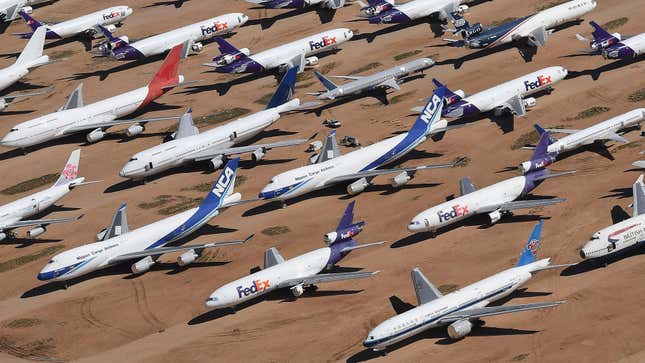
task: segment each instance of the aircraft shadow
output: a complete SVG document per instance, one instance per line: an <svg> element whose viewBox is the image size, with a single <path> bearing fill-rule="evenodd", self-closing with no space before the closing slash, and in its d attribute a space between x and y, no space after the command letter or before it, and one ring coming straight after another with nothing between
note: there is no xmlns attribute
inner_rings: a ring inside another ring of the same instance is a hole
<svg viewBox="0 0 645 363"><path fill-rule="evenodd" d="M601 268L605 268L612 264L628 258L645 254L645 251L640 243L632 247L614 253L610 255L590 260L584 260L572 266L566 268L561 272L560 276L574 276L595 270Z"/></svg>
<svg viewBox="0 0 645 363"><path fill-rule="evenodd" d="M182 7L184 3L189 1L191 0L171 0L167 1L158 1L148 5L143 6L140 8L147 8L163 6L171 6L171 5L178 9Z"/></svg>
<svg viewBox="0 0 645 363"><path fill-rule="evenodd" d="M116 61L113 62L119 62L119 64L115 66L108 69L102 70L97 70L89 72L85 72L77 73L73 75L68 77L64 77L58 80L79 80L86 79L92 77L98 77L102 81L106 79L110 74L114 73L118 73L124 71L143 65L156 62L165 58L165 54L160 54L141 59L128 62Z"/></svg>
<svg viewBox="0 0 645 363"><path fill-rule="evenodd" d="M389 105L389 102L387 98L387 92L380 90L375 90L373 91L368 91L355 95L348 96L336 99L328 103L324 103L317 107L300 111L306 114L314 113L317 116L321 116L322 111L343 105L360 99L369 98L373 98L380 102L383 105Z"/></svg>
<svg viewBox="0 0 645 363"><path fill-rule="evenodd" d="M353 36L353 38L349 41L355 41L366 40L367 43L371 43L378 37L402 30L422 24L428 24L432 33L436 37L443 35L444 31L439 22L434 20L429 20L426 18L422 18L410 22L391 25L374 31L369 33L362 33ZM350 22L364 22L368 19L355 19Z"/></svg>
<svg viewBox="0 0 645 363"><path fill-rule="evenodd" d="M18 92L28 90L33 90L47 88L51 86L35 84L22 81L17 81L17 82L13 84L4 90L3 91L4 95L5 94L4 98L8 95L13 92Z"/></svg>
<svg viewBox="0 0 645 363"><path fill-rule="evenodd" d="M335 16L336 10L332 9L327 9L315 6L297 9L292 9L287 12L275 15L271 17L266 17L258 19L249 19L242 27L249 26L260 25L262 30L268 29L276 23L276 22L314 11L317 13L321 24L325 24L331 22ZM259 6L249 8L252 10L263 10L267 12L277 9L270 9Z"/></svg>
<svg viewBox="0 0 645 363"><path fill-rule="evenodd" d="M590 76L594 81L599 79L602 73L608 72L630 65L641 62L645 59L645 55L642 55L632 60L618 60L608 64L603 65L594 69L588 69L580 71L569 70L566 79L571 79L580 77L585 76Z"/></svg>

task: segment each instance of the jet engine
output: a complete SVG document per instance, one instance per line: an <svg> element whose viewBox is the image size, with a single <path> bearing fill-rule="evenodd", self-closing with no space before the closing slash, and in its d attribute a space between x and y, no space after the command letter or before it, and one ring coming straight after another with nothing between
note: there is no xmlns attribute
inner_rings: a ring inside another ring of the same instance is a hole
<svg viewBox="0 0 645 363"><path fill-rule="evenodd" d="M225 206L229 204L239 202L241 199L241 194L238 192L237 192L225 197L224 197L222 205Z"/></svg>
<svg viewBox="0 0 645 363"><path fill-rule="evenodd" d="M97 128L91 132L87 135L86 139L88 143L92 143L97 142L103 139L106 133L100 128Z"/></svg>
<svg viewBox="0 0 645 363"><path fill-rule="evenodd" d="M7 106L7 103L5 99L4 98L0 98L0 111L4 110Z"/></svg>
<svg viewBox="0 0 645 363"><path fill-rule="evenodd" d="M129 126L126 132L127 137L131 137L142 133L145 129L146 128L142 125L138 124L134 124L130 126Z"/></svg>
<svg viewBox="0 0 645 363"><path fill-rule="evenodd" d="M266 151L261 148L259 148L252 152L252 159L254 162L258 162L259 161L265 156L266 152Z"/></svg>
<svg viewBox="0 0 645 363"><path fill-rule="evenodd" d="M523 99L523 101L525 108L531 108L535 106L536 106L537 102L535 98L531 97L530 97Z"/></svg>
<svg viewBox="0 0 645 363"><path fill-rule="evenodd" d="M200 42L196 42L192 44L191 49L192 51L196 53L200 53L203 49L203 44Z"/></svg>
<svg viewBox="0 0 645 363"><path fill-rule="evenodd" d="M41 226L39 226L28 231L27 234L29 238L34 238L42 234L46 231L46 228Z"/></svg>
<svg viewBox="0 0 645 363"><path fill-rule="evenodd" d="M462 14L467 13L469 10L469 6L467 5L459 5L458 10L459 13Z"/></svg>
<svg viewBox="0 0 645 363"><path fill-rule="evenodd" d="M498 210L491 212L488 215L490 222L490 224L493 224L497 222L501 219L502 215L502 213Z"/></svg>
<svg viewBox="0 0 645 363"><path fill-rule="evenodd" d="M319 64L319 58L315 56L313 56L305 58L305 66L314 66Z"/></svg>
<svg viewBox="0 0 645 363"><path fill-rule="evenodd" d="M304 292L304 286L301 284L294 286L290 289L294 297L298 297L301 296Z"/></svg>
<svg viewBox="0 0 645 363"><path fill-rule="evenodd" d="M541 169L551 164L555 161L555 156L546 156L546 157L535 159L537 160L526 161L520 164L518 168L523 174L533 171Z"/></svg>
<svg viewBox="0 0 645 363"><path fill-rule="evenodd" d="M453 92L454 93L460 97L463 98L465 97L465 92L463 90L459 89Z"/></svg>
<svg viewBox="0 0 645 363"><path fill-rule="evenodd" d="M133 264L132 263L131 269L132 273L137 274L145 272L149 270L151 266L155 264L155 262L152 258L151 256L148 256L144 258Z"/></svg>
<svg viewBox="0 0 645 363"><path fill-rule="evenodd" d="M6 233L0 232L0 241L6 240L5 239L9 236Z"/></svg>
<svg viewBox="0 0 645 363"><path fill-rule="evenodd" d="M473 36L474 35L481 33L483 30L481 23L475 23L475 24L461 31L461 35L463 39L467 39Z"/></svg>
<svg viewBox="0 0 645 363"><path fill-rule="evenodd" d="M185 266L195 261L199 256L195 251L194 249L190 249L190 250L184 253L177 257L177 262L179 266Z"/></svg>
<svg viewBox="0 0 645 363"><path fill-rule="evenodd" d="M211 169L212 170L216 170L220 168L224 163L223 157L221 155L213 158L209 161L209 165Z"/></svg>
<svg viewBox="0 0 645 363"><path fill-rule="evenodd" d="M109 32L113 32L118 28L113 24L107 24L109 25L105 25L104 28L108 30Z"/></svg>
<svg viewBox="0 0 645 363"><path fill-rule="evenodd" d="M21 10L27 14L32 14L33 12L33 8L30 6L26 6L21 9Z"/></svg>
<svg viewBox="0 0 645 363"><path fill-rule="evenodd" d="M347 190L348 194L352 195L356 195L364 191L370 184L370 182L368 182L366 178L362 178L348 185Z"/></svg>
<svg viewBox="0 0 645 363"><path fill-rule="evenodd" d="M469 320L459 320L449 325L447 329L449 337L453 339L460 339L464 337L470 333L472 329L473 325Z"/></svg>
<svg viewBox="0 0 645 363"><path fill-rule="evenodd" d="M242 54L247 56L250 55L250 50L247 48L241 48L239 53L233 54L224 54L213 58L213 61L220 66L222 66L230 64L234 62L235 61L240 59Z"/></svg>
<svg viewBox="0 0 645 363"><path fill-rule="evenodd" d="M396 188L404 185L408 183L412 178L408 172L405 171L393 177L391 183L392 187Z"/></svg>
<svg viewBox="0 0 645 363"><path fill-rule="evenodd" d="M328 246L336 242L349 239L354 237L362 231L364 227L364 222L360 221L345 228L338 231L330 232L325 234L323 238L325 242Z"/></svg>

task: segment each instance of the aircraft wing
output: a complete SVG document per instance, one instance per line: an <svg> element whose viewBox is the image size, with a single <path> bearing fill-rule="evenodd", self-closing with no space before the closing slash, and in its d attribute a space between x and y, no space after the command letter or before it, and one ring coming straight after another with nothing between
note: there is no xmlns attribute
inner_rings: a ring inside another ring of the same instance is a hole
<svg viewBox="0 0 645 363"><path fill-rule="evenodd" d="M396 80L394 78L390 78L377 85L380 87L385 87L397 90L400 90L400 87Z"/></svg>
<svg viewBox="0 0 645 363"><path fill-rule="evenodd" d="M53 90L52 89L48 89L48 90L26 93L10 95L2 96L0 98L1 98L7 102L10 102L17 98L29 97L33 96L38 95L49 93Z"/></svg>
<svg viewBox="0 0 645 363"><path fill-rule="evenodd" d="M480 318L490 316L516 312L526 311L545 308L554 307L564 303L566 301L555 301L557 302L536 303L507 306L496 306L461 310L450 314L440 319L439 322L443 324L450 323L460 320Z"/></svg>
<svg viewBox="0 0 645 363"><path fill-rule="evenodd" d="M50 219L28 220L23 220L12 223L12 224L0 227L0 230L8 230L22 227L33 226L44 226L52 224L62 223L74 221L81 219L84 216L82 215L76 217L70 218Z"/></svg>
<svg viewBox="0 0 645 363"><path fill-rule="evenodd" d="M415 172L421 170L433 169L442 168L448 168L457 166L463 163L463 159L459 157L459 159L452 163L430 165L414 167L403 168L387 169L378 169L350 174L343 175L332 178L326 181L323 185L328 185L339 182L351 180L356 180L362 178L376 177L376 176L396 173L409 172Z"/></svg>
<svg viewBox="0 0 645 363"><path fill-rule="evenodd" d="M321 283L339 281L352 279L367 278L376 275L381 271L375 271L373 272L356 272L338 273L334 273L318 274L313 276L286 280L280 283L277 287L280 288L291 287L302 284L305 285L311 285Z"/></svg>
<svg viewBox="0 0 645 363"><path fill-rule="evenodd" d="M309 139L295 139L291 140L287 140L271 143L250 145L246 146L207 150L191 157L191 159L197 161L208 160L221 155L227 156L231 155L247 153L260 149L264 151L276 148L298 145L307 141Z"/></svg>
<svg viewBox="0 0 645 363"><path fill-rule="evenodd" d="M605 133L600 135L593 139L598 140L607 140L620 142L624 143L628 143L629 142L627 139L620 135L614 132L609 132L609 131Z"/></svg>
<svg viewBox="0 0 645 363"><path fill-rule="evenodd" d="M523 101L519 95L516 95L506 101L501 105L499 107L508 109L513 113L520 117L525 115L526 111L525 106Z"/></svg>
<svg viewBox="0 0 645 363"><path fill-rule="evenodd" d="M214 243L210 243L195 245L187 245L177 246L161 247L120 255L112 258L108 260L108 264L112 264L124 261L152 256L157 256L168 253L175 252L185 251L193 249L194 250L202 250L208 248L216 248L226 246L243 244L251 239L255 235L251 235L244 240L240 240Z"/></svg>
<svg viewBox="0 0 645 363"><path fill-rule="evenodd" d="M573 134L580 131L581 130L571 129L563 129L553 128L549 128L544 130L553 133L560 133Z"/></svg>
<svg viewBox="0 0 645 363"><path fill-rule="evenodd" d="M130 124L144 124L150 122L162 121L169 120L176 120L182 118L179 116L157 117L153 118L141 119L131 119L115 120L113 115L106 116L104 121L89 123L85 123L77 125L74 125L64 130L63 129L63 134L68 134L80 131L88 130L92 130L97 128L108 127L119 125Z"/></svg>
<svg viewBox="0 0 645 363"><path fill-rule="evenodd" d="M359 80L364 78L366 77L354 76L329 76L332 78L336 78L352 80Z"/></svg>
<svg viewBox="0 0 645 363"><path fill-rule="evenodd" d="M491 212L497 210L504 212L509 211L520 209L528 209L532 208L553 205L564 201L567 199L559 198L553 198L551 199L527 200L514 201L501 204L497 206L491 206L483 208L477 210L477 213L486 213Z"/></svg>

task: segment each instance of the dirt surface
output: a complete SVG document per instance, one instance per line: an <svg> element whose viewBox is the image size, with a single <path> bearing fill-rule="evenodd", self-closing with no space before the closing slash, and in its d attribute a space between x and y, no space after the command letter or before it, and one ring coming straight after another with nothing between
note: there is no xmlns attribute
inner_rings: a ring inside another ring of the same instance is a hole
<svg viewBox="0 0 645 363"><path fill-rule="evenodd" d="M164 256L161 264L142 276L132 277L125 266L96 273L64 290L57 284L42 284L35 277L47 260L41 250L58 244L70 248L94 241L95 234L109 223L113 211L125 201L131 229L160 219L159 208L139 208L161 195L201 198L203 192L181 190L214 180L218 173L205 172L205 165L182 169L137 186L123 181L117 173L131 154L160 143L172 121L149 126L145 135L130 140L120 135L86 146L83 134L22 153L2 150L0 189L59 170L73 148L82 147L80 173L88 179L102 182L73 190L47 218L86 214L82 221L52 226L38 241L5 241L0 247L0 263L32 254L44 256L0 273L0 361L30 360L102 362L180 362L184 361L261 362L401 361L501 362L642 361L645 356L643 257L637 254L608 265L565 276L553 271L539 273L510 303L568 300L564 305L551 309L486 318L486 325L459 342L450 342L444 329L433 330L395 348L385 358L363 350L361 342L371 328L394 313L388 298L393 295L414 304L415 299L408 272L418 265L435 284L464 286L513 265L538 216L546 217L541 254L557 263L579 262L578 250L593 232L611 223L610 210L615 204L629 210L632 184L641 172L630 167L642 148L638 131L627 134L630 144L609 146L613 161L589 150L571 154L552 166L554 171L577 170L576 175L546 181L533 194L566 198L565 203L505 219L493 226L464 225L437 236L410 235L405 227L412 216L458 192L458 179L469 175L477 186L485 186L516 174L500 171L527 159L531 152L510 147L536 123L581 128L644 105L627 101L628 95L645 87L644 62L616 68L600 57L565 57L586 47L575 39L576 31L589 35L588 19L603 23L626 16L629 21L615 30L625 34L640 34L645 10L639 1L600 0L597 8L580 24L553 34L531 63L525 63L515 48L467 61L456 71L451 61L474 51L442 47L426 23L378 36L370 44L363 35L380 27L356 20L357 5L340 9L332 23L322 24L314 11L282 19L262 32L256 20L231 38L231 43L257 51L325 29L348 26L358 35L337 54L322 58L320 66L330 68L329 75L343 75L374 61L383 64L378 70L396 64L394 56L417 49L439 62L426 76L403 85L396 103L385 107L372 98L364 98L325 109L320 117L312 113L287 115L267 130L264 142L328 132L320 123L325 118L339 118L343 123L338 136L356 135L364 146L410 128L415 118L408 111L432 93L432 76L469 94L546 66L561 65L573 76L561 82L507 132L487 118L451 132L440 142L427 141L404 161L405 166L447 162L462 154L471 158L467 167L418 173L413 182L399 190L391 191L387 178L357 197L347 198L343 185L291 203L285 210L259 203L231 208L194 236L194 243L242 238L257 233L249 245L219 249L209 260L180 271L173 262L176 256ZM207 313L202 302L216 287L248 273L249 269L262 263L264 250L275 245L286 259L322 246L322 234L332 230L349 200L357 200L356 215L368 223L359 241L387 240L388 244L355 252L340 263L344 266L383 271L372 279L326 284L317 292L293 301L283 295L275 295L230 314ZM5 134L13 125L58 109L75 86L83 81L86 104L148 83L161 61L133 67L105 59L92 59L79 42L69 42L46 51L65 59L34 71L26 79L27 86L55 86L53 93L15 102L0 117L0 134ZM163 97L145 116L177 115L190 106L197 117L238 106L258 111L263 107L254 102L273 90L276 80L266 77L236 84L220 96L216 83L236 78L209 72L200 65L218 53L213 44L180 64L187 80L201 79L197 86L177 89ZM243 1L187 1L180 9L146 0L120 2L136 10L117 33L139 38L226 12L243 11L251 18L287 14L290 10L262 11ZM247 178L237 189L246 198L253 198L273 174L308 163L304 147L274 150L257 167L244 155L240 174ZM472 7L468 20L486 23L529 13L548 1L495 0ZM64 0L34 11L36 19L61 20L115 4L109 1ZM25 43L10 34L27 30L24 24L16 21L3 33L1 66L12 62L11 53L20 51ZM300 81L297 96L311 101L305 93L322 88L311 78ZM609 107L610 111L588 118L574 119L581 111L597 106ZM258 232L274 226L286 226L290 232L269 236ZM0 196L2 205L27 193ZM606 70L594 81L591 69ZM10 323L21 318L38 324Z"/></svg>

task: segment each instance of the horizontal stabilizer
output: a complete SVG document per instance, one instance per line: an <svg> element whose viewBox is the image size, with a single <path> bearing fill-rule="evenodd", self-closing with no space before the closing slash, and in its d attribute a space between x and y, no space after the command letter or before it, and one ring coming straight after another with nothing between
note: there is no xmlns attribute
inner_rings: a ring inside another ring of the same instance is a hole
<svg viewBox="0 0 645 363"><path fill-rule="evenodd" d="M358 249L375 246L380 245L385 243L387 241L378 241L380 242L375 242L371 243L356 245L343 248L340 252L342 253Z"/></svg>

